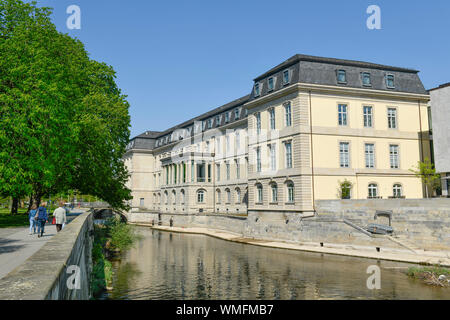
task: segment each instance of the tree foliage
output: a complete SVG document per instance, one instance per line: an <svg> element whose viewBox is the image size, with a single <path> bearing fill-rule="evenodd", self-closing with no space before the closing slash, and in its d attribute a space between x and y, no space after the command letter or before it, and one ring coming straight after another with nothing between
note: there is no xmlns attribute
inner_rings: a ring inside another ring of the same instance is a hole
<svg viewBox="0 0 450 320"><path fill-rule="evenodd" d="M426 190L426 196L431 197L430 190L433 191L440 185L440 175L436 173L435 167L431 162L429 158L425 158L423 162L419 161L416 167L409 170L414 173L416 177L420 178L425 186Z"/></svg>
<svg viewBox="0 0 450 320"><path fill-rule="evenodd" d="M57 31L50 19L51 8L37 8L36 3L24 3L18 0L0 0L0 194L19 198L32 194L37 203L42 196L76 189L83 193L97 196L117 208L124 208L124 200L130 199L130 192L125 186L128 174L121 159L129 138L130 119L128 112L129 105L115 82L115 73L111 66L90 59L81 42Z"/></svg>

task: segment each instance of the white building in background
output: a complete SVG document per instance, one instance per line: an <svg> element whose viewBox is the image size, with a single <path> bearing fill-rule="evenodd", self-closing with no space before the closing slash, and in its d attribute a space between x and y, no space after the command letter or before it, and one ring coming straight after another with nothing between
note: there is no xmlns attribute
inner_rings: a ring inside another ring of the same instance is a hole
<svg viewBox="0 0 450 320"><path fill-rule="evenodd" d="M430 90L431 101L430 101L432 120L432 132L434 151L434 159L436 171L441 174L442 195L449 197L450 195L450 126L449 128L450 120L450 83L446 83L436 88Z"/></svg>

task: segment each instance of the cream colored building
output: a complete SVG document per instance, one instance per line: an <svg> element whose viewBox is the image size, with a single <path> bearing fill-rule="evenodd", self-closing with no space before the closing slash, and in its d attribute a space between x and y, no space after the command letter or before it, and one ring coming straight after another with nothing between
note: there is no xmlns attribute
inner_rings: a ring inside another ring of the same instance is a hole
<svg viewBox="0 0 450 320"><path fill-rule="evenodd" d="M133 192L132 206L162 213L179 214L207 213L230 214L244 214L250 211L263 212L303 212L314 211L314 200L341 198L341 181L351 181L350 198L355 199L400 197L420 198L424 196L422 183L409 170L430 154L427 105L429 97L415 70L386 66L363 62L296 55L255 79L251 94L163 132L147 132L131 140L125 159L131 174L129 185Z"/></svg>

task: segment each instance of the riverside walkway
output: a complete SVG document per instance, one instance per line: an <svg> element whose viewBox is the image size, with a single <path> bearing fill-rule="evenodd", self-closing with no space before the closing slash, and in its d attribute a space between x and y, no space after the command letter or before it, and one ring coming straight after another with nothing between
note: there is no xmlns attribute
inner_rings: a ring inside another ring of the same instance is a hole
<svg viewBox="0 0 450 320"><path fill-rule="evenodd" d="M36 234L29 235L29 227L9 228L0 229L0 280L10 272L23 263L36 252L50 239L56 234L56 227L50 223L46 223L43 237L38 238ZM67 217L68 223L80 214L86 211L85 209L74 209L74 212L68 214Z"/></svg>

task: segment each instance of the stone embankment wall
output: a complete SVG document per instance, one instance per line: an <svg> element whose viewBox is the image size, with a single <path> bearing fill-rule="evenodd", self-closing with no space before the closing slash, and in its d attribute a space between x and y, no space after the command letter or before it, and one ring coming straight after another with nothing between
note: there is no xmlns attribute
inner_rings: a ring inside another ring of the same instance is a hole
<svg viewBox="0 0 450 320"><path fill-rule="evenodd" d="M312 216L305 216L299 213L249 212L248 217L238 217L213 215L163 214L139 212L128 213L128 221L132 223L158 224L158 220L163 225L169 225L171 216L175 227L200 227L221 230L241 235L248 238L283 241L297 243L332 244L371 247L391 248L397 250L423 249L427 250L450 251L450 199L422 199L418 200L406 199L387 199L385 200L330 200L316 202L316 214ZM370 223L388 224L388 219L381 217L374 221L375 210L393 210L392 226L395 234L390 238L383 236L370 236L360 231L357 227L364 228Z"/></svg>
<svg viewBox="0 0 450 320"><path fill-rule="evenodd" d="M60 232L51 239L38 251L24 263L0 280L0 300L41 300L45 299L58 300L86 300L90 298L90 278L92 267L93 223L93 215L90 211L77 217ZM75 277L79 282L75 283Z"/></svg>

